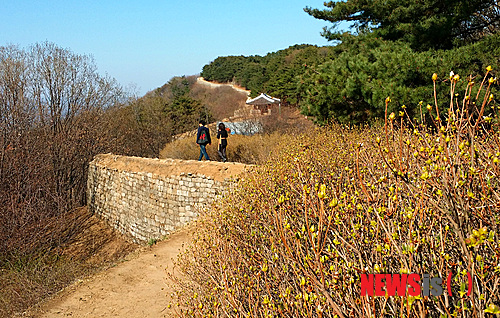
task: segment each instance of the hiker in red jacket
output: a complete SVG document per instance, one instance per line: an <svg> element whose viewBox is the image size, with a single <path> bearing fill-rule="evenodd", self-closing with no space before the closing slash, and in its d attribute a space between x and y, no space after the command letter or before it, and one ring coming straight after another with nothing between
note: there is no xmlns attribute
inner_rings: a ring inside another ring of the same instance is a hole
<svg viewBox="0 0 500 318"><path fill-rule="evenodd" d="M205 128L206 123L204 120L200 120L197 134L196 143L199 144L200 148L200 155L198 161L202 160L203 156L205 156L206 160L210 161L210 159L206 151L206 144L211 145L211 139L209 130L206 126Z"/></svg>

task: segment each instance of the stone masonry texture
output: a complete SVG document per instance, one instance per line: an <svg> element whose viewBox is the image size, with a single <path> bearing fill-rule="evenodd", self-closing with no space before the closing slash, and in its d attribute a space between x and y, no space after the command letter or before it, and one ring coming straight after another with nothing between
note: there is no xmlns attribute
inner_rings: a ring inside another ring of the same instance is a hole
<svg viewBox="0 0 500 318"><path fill-rule="evenodd" d="M245 174L251 167L240 163L225 163L188 160L166 159L151 159L135 157L118 156L111 154L102 154L96 156L89 166L87 189L88 206L90 211L127 236L136 243L143 244L153 240L161 239L173 231L187 224L196 218L198 214L220 196L228 193L237 183L239 178Z"/></svg>

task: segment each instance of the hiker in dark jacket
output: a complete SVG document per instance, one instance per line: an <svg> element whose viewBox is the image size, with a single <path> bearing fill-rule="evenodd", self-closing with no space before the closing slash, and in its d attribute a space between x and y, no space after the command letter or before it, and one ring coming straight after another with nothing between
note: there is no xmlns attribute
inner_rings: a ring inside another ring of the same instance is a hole
<svg viewBox="0 0 500 318"><path fill-rule="evenodd" d="M220 123L218 126L217 139L219 139L218 148L218 153L222 160L225 162L227 161L226 153L227 141L228 134L224 124Z"/></svg>
<svg viewBox="0 0 500 318"><path fill-rule="evenodd" d="M210 161L210 159L206 151L206 144L211 145L211 139L209 130L206 126L205 128L206 123L204 120L200 120L197 134L196 143L199 144L200 148L200 154L198 162L202 160L203 156L205 156L206 160Z"/></svg>

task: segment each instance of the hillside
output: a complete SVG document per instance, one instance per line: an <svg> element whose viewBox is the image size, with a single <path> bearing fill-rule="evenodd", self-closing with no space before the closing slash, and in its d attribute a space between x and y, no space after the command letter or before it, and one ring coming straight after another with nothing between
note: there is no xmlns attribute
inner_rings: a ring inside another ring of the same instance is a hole
<svg viewBox="0 0 500 318"><path fill-rule="evenodd" d="M252 92L236 84L230 83L221 83L211 82L206 80L202 77L197 77L197 82L195 83L213 88L227 87L228 86L239 92L243 92L248 96Z"/></svg>
<svg viewBox="0 0 500 318"><path fill-rule="evenodd" d="M40 256L31 263L26 264L23 269L19 263L17 268L8 267L0 270L0 317L12 317L15 312L24 311L31 306L35 306L29 312L22 315L24 317L39 317L37 311L41 301L52 295L67 292L66 287L77 281L76 285L85 280L108 268L112 267L126 256L138 249L137 245L129 242L126 237L113 230L102 220L89 214L87 208L80 208L65 217L72 219L78 224L76 233L67 241L59 246L57 251Z"/></svg>
<svg viewBox="0 0 500 318"><path fill-rule="evenodd" d="M500 64L500 35L494 32L445 50L424 50L412 47L404 41L392 41L366 34L346 36L342 42L335 46L319 47L304 45L298 45L262 56L227 56L219 57L204 67L201 76L210 81L236 83L251 91L251 96L255 96L262 92L281 99L284 104L290 104L300 109L304 115L315 117L318 124L325 124L332 119L346 124L361 123L373 123L384 116L384 100L389 95L394 102L389 106L389 112L396 111L402 104L406 106L412 117L419 112L418 102L430 103L434 100L428 92L433 90L433 83L428 80L433 73L437 74L438 100L446 101L446 88L450 71L460 74L476 74L487 66ZM439 107L442 114L448 103L442 102ZM496 92L497 84L492 91Z"/></svg>

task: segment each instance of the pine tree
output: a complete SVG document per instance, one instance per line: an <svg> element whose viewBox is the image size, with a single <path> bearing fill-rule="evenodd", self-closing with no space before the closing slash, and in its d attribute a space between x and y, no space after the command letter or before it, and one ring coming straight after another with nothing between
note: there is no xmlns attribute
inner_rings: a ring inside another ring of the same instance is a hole
<svg viewBox="0 0 500 318"><path fill-rule="evenodd" d="M402 40L410 44L413 49L421 51L432 49L450 49L476 39L480 36L495 30L500 22L500 13L498 9L498 0L423 0L419 1L411 0L346 0L337 2L330 1L324 5L328 8L323 10L306 7L304 10L313 17L334 23L333 27L324 29L323 36L330 40L342 40L347 35L337 31L336 26L343 21L351 22L356 34L365 34L369 33L387 40Z"/></svg>

